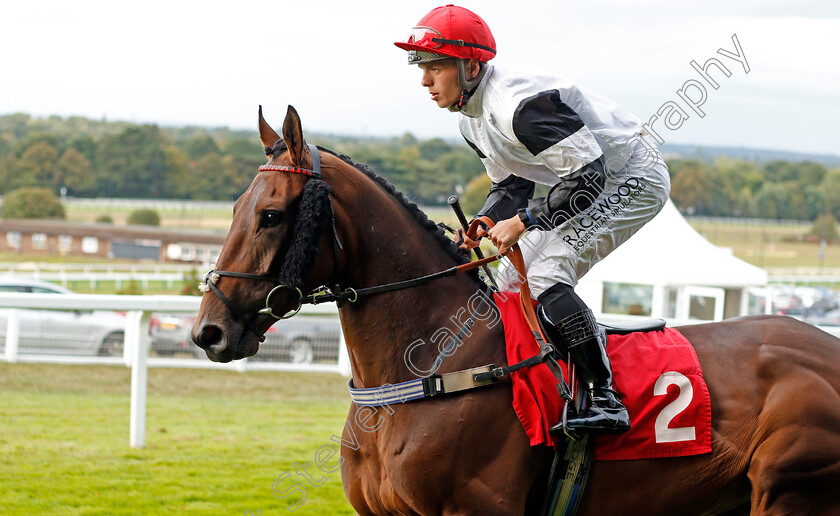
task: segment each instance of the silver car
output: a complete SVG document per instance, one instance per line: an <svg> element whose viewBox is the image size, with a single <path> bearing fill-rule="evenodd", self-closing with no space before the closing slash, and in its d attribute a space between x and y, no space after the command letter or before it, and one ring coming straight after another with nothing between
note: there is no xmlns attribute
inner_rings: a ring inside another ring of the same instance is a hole
<svg viewBox="0 0 840 516"><path fill-rule="evenodd" d="M259 351L249 360L259 360L280 361L301 364L306 364L314 362L326 362L335 363L338 359L341 331L340 320L336 317L298 316L292 319L282 320L274 324L266 334L266 339L260 346Z"/></svg>
<svg viewBox="0 0 840 516"><path fill-rule="evenodd" d="M190 332L196 317L192 315L156 313L150 319L150 341L151 351L159 356L191 355L197 358L206 358L204 351L192 343Z"/></svg>
<svg viewBox="0 0 840 516"><path fill-rule="evenodd" d="M315 362L337 362L340 343L341 329L340 320L336 317L301 316L291 319L278 321L268 330L257 354L248 359L254 361L264 361L287 362L297 364L307 364ZM205 352L192 343L191 330L196 317L172 314L154 314L151 323L151 350L159 355L172 355L188 353L199 358L206 358Z"/></svg>
<svg viewBox="0 0 840 516"><path fill-rule="evenodd" d="M125 325L125 315L116 312L87 310L18 309L20 324L18 353L117 356L122 356ZM24 295L29 293L48 294L72 294L72 291L58 285L42 281L13 277L0 277L0 292L12 292ZM0 349L5 350L6 332L10 309L0 307Z"/></svg>

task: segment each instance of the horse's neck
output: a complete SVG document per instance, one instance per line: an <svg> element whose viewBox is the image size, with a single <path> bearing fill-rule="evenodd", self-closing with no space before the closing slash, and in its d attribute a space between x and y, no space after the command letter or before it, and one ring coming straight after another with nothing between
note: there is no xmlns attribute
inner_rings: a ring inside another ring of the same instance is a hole
<svg viewBox="0 0 840 516"><path fill-rule="evenodd" d="M469 314L465 315L465 308L480 286L464 274L434 281L425 285L390 293L376 294L342 307L341 316L354 374L354 382L359 387L374 387L388 383L397 383L421 376L420 371L428 370L439 353L439 345L449 336L457 333ZM359 210L354 221L356 247L348 254L344 280L347 285L355 288L386 284L430 274L452 267L456 263L426 229L421 227L409 212L390 199L386 205L368 204L372 209ZM453 363L463 361L466 351L457 359L449 359ZM405 352L410 346L411 350L408 360Z"/></svg>

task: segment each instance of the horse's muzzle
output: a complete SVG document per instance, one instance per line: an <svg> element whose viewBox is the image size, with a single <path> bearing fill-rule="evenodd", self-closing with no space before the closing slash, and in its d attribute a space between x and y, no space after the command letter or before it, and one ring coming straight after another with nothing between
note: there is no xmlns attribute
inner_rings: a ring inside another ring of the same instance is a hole
<svg viewBox="0 0 840 516"><path fill-rule="evenodd" d="M192 337L194 343L206 352L207 356L211 361L224 363L254 355L258 348L258 344L254 338L254 342L243 342L250 339L245 339L246 335L240 334L240 338L235 342L229 338L228 333L219 326L206 322L198 326L193 328ZM232 341L234 345L230 345Z"/></svg>

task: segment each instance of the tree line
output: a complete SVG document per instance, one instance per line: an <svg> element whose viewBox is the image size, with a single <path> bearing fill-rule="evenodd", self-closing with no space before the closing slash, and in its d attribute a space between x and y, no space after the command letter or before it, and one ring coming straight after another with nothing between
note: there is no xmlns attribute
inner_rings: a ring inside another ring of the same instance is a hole
<svg viewBox="0 0 840 516"><path fill-rule="evenodd" d="M170 198L212 200L235 200L248 186L266 157L256 131L237 131L225 129L181 128L163 128L156 125L98 121L80 117L36 119L24 114L0 116L0 195L24 187L46 187L58 194L80 197ZM441 139L420 141L409 134L393 138L357 138L312 134L309 141L369 165L419 202L430 204L444 203L447 196L484 170L473 151L464 144L447 142Z"/></svg>
<svg viewBox="0 0 840 516"><path fill-rule="evenodd" d="M823 214L840 220L840 168L830 170L818 163L808 162L771 161L762 163L749 162L722 157L708 163L697 160L668 160L672 184L671 198L683 213L698 215L776 219L814 220Z"/></svg>
<svg viewBox="0 0 840 516"><path fill-rule="evenodd" d="M45 187L58 194L80 197L114 197L234 200L245 190L266 158L256 132L192 127L172 128L74 117L37 119L25 114L0 115L0 195L22 187ZM784 161L763 162L718 158L713 161L668 159L672 182L672 199L684 214L810 220L827 213L840 219L840 169L829 170L819 163ZM462 192L480 206L489 186L478 156L464 143L434 139L420 140L409 134L391 138L367 138L309 134L309 141L350 157L357 163L365 163L390 180L411 198L421 204L444 204L448 194Z"/></svg>

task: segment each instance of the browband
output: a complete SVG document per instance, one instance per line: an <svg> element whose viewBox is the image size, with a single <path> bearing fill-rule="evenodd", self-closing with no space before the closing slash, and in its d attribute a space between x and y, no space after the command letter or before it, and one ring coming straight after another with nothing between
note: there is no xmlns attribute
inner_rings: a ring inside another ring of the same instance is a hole
<svg viewBox="0 0 840 516"><path fill-rule="evenodd" d="M311 144L308 144L312 161L312 169L306 169L301 167L297 167L274 165L263 165L258 168L258 171L274 171L296 173L319 179L321 179L320 155L316 146Z"/></svg>

